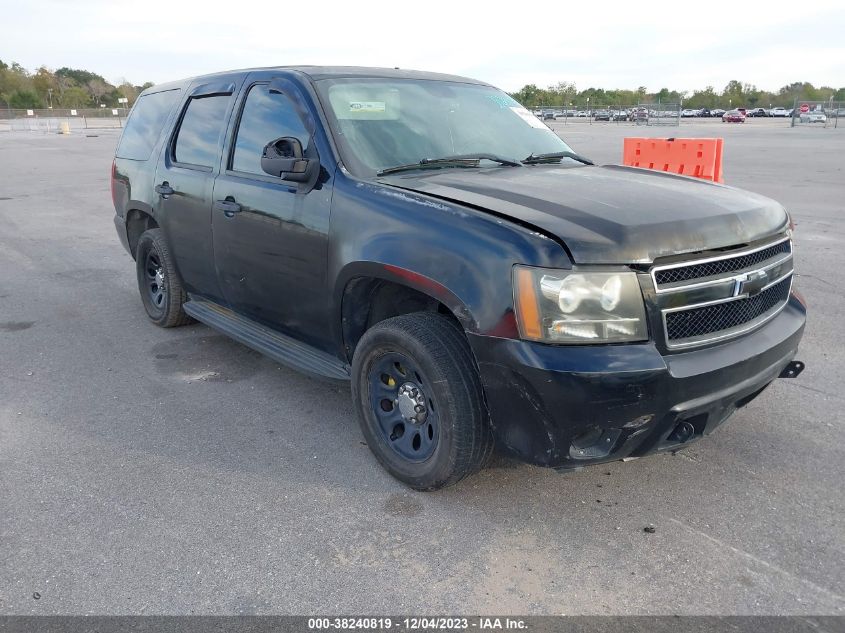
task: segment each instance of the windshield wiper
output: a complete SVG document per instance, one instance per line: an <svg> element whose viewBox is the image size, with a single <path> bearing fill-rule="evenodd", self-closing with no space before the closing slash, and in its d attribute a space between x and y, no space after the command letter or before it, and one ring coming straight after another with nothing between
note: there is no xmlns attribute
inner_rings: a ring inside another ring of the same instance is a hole
<svg viewBox="0 0 845 633"><path fill-rule="evenodd" d="M569 158L587 165L594 165L594 163L588 159L570 151L561 151L559 152L547 153L535 155L533 153L522 161L523 164L528 164L549 163L557 161L562 158Z"/></svg>
<svg viewBox="0 0 845 633"><path fill-rule="evenodd" d="M418 169L449 167L478 167L481 160L487 160L499 163L500 165L517 167L523 164L519 161L501 157L493 154L481 153L473 154L456 155L432 159L425 158L416 163L409 164L390 167L380 170L376 175L381 176L402 171Z"/></svg>

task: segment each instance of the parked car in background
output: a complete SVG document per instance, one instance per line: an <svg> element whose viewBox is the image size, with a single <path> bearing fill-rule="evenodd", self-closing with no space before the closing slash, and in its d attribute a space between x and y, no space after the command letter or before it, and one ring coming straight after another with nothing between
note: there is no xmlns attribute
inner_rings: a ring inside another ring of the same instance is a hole
<svg viewBox="0 0 845 633"><path fill-rule="evenodd" d="M554 120L555 116L555 112L552 110L544 110L543 113L542 119L545 120Z"/></svg>
<svg viewBox="0 0 845 633"><path fill-rule="evenodd" d="M769 112L769 116L774 117L785 117L789 116L789 111L785 108L780 106L772 108Z"/></svg>
<svg viewBox="0 0 845 633"><path fill-rule="evenodd" d="M611 116L609 110L599 110L594 113L594 120L599 121L611 121Z"/></svg>
<svg viewBox="0 0 845 633"><path fill-rule="evenodd" d="M684 109L681 113L681 117L686 118L691 118L699 116L699 112L698 110L690 109Z"/></svg>
<svg viewBox="0 0 845 633"><path fill-rule="evenodd" d="M741 110L738 109L729 111L722 115L722 122L740 123L744 123L746 119L746 116Z"/></svg>
<svg viewBox="0 0 845 633"><path fill-rule="evenodd" d="M575 116L578 117L584 118L588 117L588 113L586 111L580 110L578 111L577 111Z"/></svg>
<svg viewBox="0 0 845 633"><path fill-rule="evenodd" d="M746 111L746 116L753 117L768 117L769 115L768 111L764 108L760 107L750 109Z"/></svg>
<svg viewBox="0 0 845 633"><path fill-rule="evenodd" d="M704 108L700 110L698 116L701 117L712 117L711 110L707 108Z"/></svg>
<svg viewBox="0 0 845 633"><path fill-rule="evenodd" d="M827 117L824 112L816 110L804 113L800 113L799 119L801 123L826 123Z"/></svg>
<svg viewBox="0 0 845 633"><path fill-rule="evenodd" d="M722 117L726 112L726 110L719 108L717 108L710 111L712 117Z"/></svg>
<svg viewBox="0 0 845 633"><path fill-rule="evenodd" d="M649 111L644 107L636 107L631 111L630 116L630 120L635 122L638 124L643 123L647 123L649 118Z"/></svg>
<svg viewBox="0 0 845 633"><path fill-rule="evenodd" d="M629 114L627 110L614 111L612 119L615 121L625 121L629 119Z"/></svg>

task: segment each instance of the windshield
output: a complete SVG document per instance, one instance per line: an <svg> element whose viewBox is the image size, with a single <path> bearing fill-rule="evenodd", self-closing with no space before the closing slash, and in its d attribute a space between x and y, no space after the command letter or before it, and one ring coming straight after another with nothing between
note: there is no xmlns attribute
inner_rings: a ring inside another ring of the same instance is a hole
<svg viewBox="0 0 845 633"><path fill-rule="evenodd" d="M450 156L487 154L517 160L533 155L572 151L561 139L534 115L506 94L492 87L455 82L406 79L325 79L315 83L346 166L356 175L369 176L387 168Z"/></svg>

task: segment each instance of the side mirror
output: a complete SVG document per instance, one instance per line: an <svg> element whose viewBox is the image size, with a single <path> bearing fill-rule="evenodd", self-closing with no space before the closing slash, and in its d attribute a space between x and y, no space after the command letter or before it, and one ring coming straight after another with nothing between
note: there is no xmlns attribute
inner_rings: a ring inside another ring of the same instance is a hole
<svg viewBox="0 0 845 633"><path fill-rule="evenodd" d="M304 157L302 144L296 137L282 137L266 144L262 151L261 166L264 172L273 176L279 177L284 180L298 182L307 182L311 177L318 161Z"/></svg>

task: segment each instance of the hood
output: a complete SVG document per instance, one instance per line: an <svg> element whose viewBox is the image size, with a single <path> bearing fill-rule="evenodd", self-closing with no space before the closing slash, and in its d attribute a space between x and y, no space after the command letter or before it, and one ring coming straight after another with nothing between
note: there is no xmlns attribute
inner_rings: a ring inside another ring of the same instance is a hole
<svg viewBox="0 0 845 633"><path fill-rule="evenodd" d="M770 199L745 191L696 179L643 169L614 166L567 167L556 166L502 167L483 169L448 169L389 176L378 179L382 183L467 205L535 227L564 243L576 263L617 264L649 263L660 257L716 249L748 243L785 231L788 225L788 217L782 206Z"/></svg>

